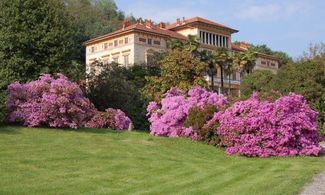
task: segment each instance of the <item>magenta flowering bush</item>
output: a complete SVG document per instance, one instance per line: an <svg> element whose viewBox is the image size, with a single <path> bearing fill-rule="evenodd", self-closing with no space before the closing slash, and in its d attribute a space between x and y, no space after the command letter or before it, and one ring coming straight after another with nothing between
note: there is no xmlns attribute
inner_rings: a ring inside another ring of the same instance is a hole
<svg viewBox="0 0 325 195"><path fill-rule="evenodd" d="M92 119L85 124L85 127L90 128L110 128L118 130L123 130L128 129L129 125L130 125L131 121L126 115L124 112L118 109L109 108L109 109L104 110L107 112L101 112L97 111L95 115L92 118Z"/></svg>
<svg viewBox="0 0 325 195"><path fill-rule="evenodd" d="M13 122L18 120L23 122L27 126L32 127L44 125L52 127L63 127L76 128L84 125L85 121L92 117L96 110L93 105L88 99L84 97L82 92L78 85L70 81L62 74L58 74L56 79L52 77L48 74L42 74L38 80L32 81L25 84L20 84L18 81L8 86L7 107L9 111L9 121Z"/></svg>
<svg viewBox="0 0 325 195"><path fill-rule="evenodd" d="M162 100L160 105L156 102L150 102L147 108L149 118L150 126L150 133L156 136L179 137L190 137L194 140L197 140L198 136L195 132L192 127L185 127L184 123L189 113L190 108L194 107L202 107L208 104L216 106L218 108L224 107L227 103L227 99L223 96L220 96L215 93L206 91L205 89L198 87L194 87L186 93L176 88L171 88L164 96Z"/></svg>
<svg viewBox="0 0 325 195"><path fill-rule="evenodd" d="M223 113L216 113L214 117L210 122L219 121L219 126L217 130L222 145L227 147L226 154L236 154L248 156L257 156L261 157L276 156L318 155L321 149L319 145L320 136L317 130L317 124L316 119L318 113L312 110L302 96L290 92L290 95L281 97L273 103L266 101L260 101L255 93L251 98L247 100L237 102Z"/></svg>
<svg viewBox="0 0 325 195"><path fill-rule="evenodd" d="M82 91L78 85L70 81L63 74L57 74L56 78L51 77L49 74L43 74L37 80L22 84L15 82L8 86L8 94L6 103L9 113L9 121L13 122L20 121L25 125L31 127L41 126L74 128L83 127L109 128L121 130L127 128L131 122L129 118L122 111L109 108L105 113L99 112L89 100L88 98L84 97Z"/></svg>

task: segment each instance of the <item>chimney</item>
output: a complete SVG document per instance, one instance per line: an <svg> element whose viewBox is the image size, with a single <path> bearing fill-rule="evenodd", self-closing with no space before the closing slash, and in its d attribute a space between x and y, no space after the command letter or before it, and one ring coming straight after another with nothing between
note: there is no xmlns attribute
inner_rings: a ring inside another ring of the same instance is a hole
<svg viewBox="0 0 325 195"><path fill-rule="evenodd" d="M151 20L145 20L145 24L146 26L151 28L152 26L153 28L153 24Z"/></svg>
<svg viewBox="0 0 325 195"><path fill-rule="evenodd" d="M130 22L126 20L124 20L122 24L122 29L124 29L129 26L130 26Z"/></svg>
<svg viewBox="0 0 325 195"><path fill-rule="evenodd" d="M240 46L239 44L240 48L244 49L248 49L248 43L244 42L240 42Z"/></svg>
<svg viewBox="0 0 325 195"><path fill-rule="evenodd" d="M180 23L180 18L177 18L176 22L178 26L179 24L180 26L181 21Z"/></svg>
<svg viewBox="0 0 325 195"><path fill-rule="evenodd" d="M182 17L182 24L183 24L187 23L185 21L185 17Z"/></svg>
<svg viewBox="0 0 325 195"><path fill-rule="evenodd" d="M166 28L166 24L164 22L160 22L159 24L159 28L164 29Z"/></svg>

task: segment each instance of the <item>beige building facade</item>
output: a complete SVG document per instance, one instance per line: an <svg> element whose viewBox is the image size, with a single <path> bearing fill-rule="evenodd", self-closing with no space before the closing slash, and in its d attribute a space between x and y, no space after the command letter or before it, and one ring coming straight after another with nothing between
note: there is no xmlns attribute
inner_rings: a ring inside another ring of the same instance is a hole
<svg viewBox="0 0 325 195"><path fill-rule="evenodd" d="M232 44L231 35L239 31L215 22L198 17L188 19L177 19L176 22L169 25L162 23L155 25L149 20L130 25L126 22L123 23L123 27L119 30L90 40L85 42L86 50L86 68L88 72L91 69L94 62L98 61L106 63L116 62L122 66L129 67L135 64L142 64L147 62L153 51L161 52L167 50L167 41L173 39L186 40L188 35L193 35L199 37L201 41L200 49L213 50L219 47L223 47L235 52L243 52L247 50L247 45L243 44L237 45ZM258 69L269 70L276 74L279 67L278 60L271 56L265 54L257 53L256 65L253 70ZM225 75L224 84L225 92L230 95L240 95L239 88L242 77L238 72L231 75ZM220 91L220 72L214 78L214 82L215 90ZM210 84L212 78L206 77Z"/></svg>

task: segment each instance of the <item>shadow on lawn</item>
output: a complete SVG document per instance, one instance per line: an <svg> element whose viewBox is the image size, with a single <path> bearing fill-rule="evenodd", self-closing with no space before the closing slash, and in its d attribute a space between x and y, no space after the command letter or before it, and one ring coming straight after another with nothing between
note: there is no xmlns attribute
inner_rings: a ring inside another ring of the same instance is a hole
<svg viewBox="0 0 325 195"><path fill-rule="evenodd" d="M19 129L17 128L18 126L1 125L0 125L0 134L20 134Z"/></svg>

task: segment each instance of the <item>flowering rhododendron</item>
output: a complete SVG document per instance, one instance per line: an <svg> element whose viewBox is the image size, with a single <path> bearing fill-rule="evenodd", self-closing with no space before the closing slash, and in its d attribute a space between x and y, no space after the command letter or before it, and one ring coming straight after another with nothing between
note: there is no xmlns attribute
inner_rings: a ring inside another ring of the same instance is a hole
<svg viewBox="0 0 325 195"><path fill-rule="evenodd" d="M186 93L175 88L171 88L164 96L161 102L161 105L158 105L155 101L150 103L147 108L149 118L150 126L150 132L152 135L161 136L176 137L180 136L185 137L191 137L194 141L198 137L191 127L185 128L184 123L189 113L190 108L195 106L202 107L207 104L214 105L219 108L225 106L227 102L226 98L220 94L220 96L215 93L206 91L205 89L198 87L194 87Z"/></svg>
<svg viewBox="0 0 325 195"><path fill-rule="evenodd" d="M104 121L101 121L98 112L90 101L85 97L83 95L82 91L78 85L70 81L63 74L58 74L56 79L47 74L43 74L37 80L22 84L15 82L8 86L7 106L9 113L9 121L13 122L18 121L22 121L24 125L31 127L39 126L62 127L76 128L83 127L91 118L91 122L100 124ZM126 129L131 121L121 110L117 110L111 109L111 117L112 121L110 128L122 129ZM107 124L97 125L98 128L107 128Z"/></svg>
<svg viewBox="0 0 325 195"><path fill-rule="evenodd" d="M85 127L90 128L110 128L118 130L124 130L128 128L131 122L131 120L126 116L124 112L118 109L109 108L109 109L104 110L107 112L100 112L98 111L92 118L92 119L85 124Z"/></svg>
<svg viewBox="0 0 325 195"><path fill-rule="evenodd" d="M96 110L91 102L83 96L82 92L78 85L70 81L62 74L58 74L57 79L53 78L48 74L44 74L37 80L22 84L16 82L8 86L7 107L9 111L9 121L23 120L24 124L30 127L45 125L52 127L65 127L76 128L83 125L85 121L93 115Z"/></svg>
<svg viewBox="0 0 325 195"><path fill-rule="evenodd" d="M226 154L237 154L249 156L258 156L262 157L275 156L318 155L321 149L319 145L320 137L317 128L317 112L313 111L302 96L290 92L290 95L281 97L273 103L266 101L259 101L256 94L246 101L239 101L222 113L217 113L212 120L219 120L219 126L217 132L221 140L221 144L227 147Z"/></svg>

